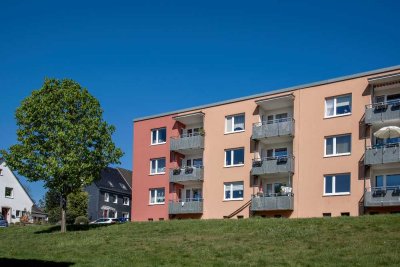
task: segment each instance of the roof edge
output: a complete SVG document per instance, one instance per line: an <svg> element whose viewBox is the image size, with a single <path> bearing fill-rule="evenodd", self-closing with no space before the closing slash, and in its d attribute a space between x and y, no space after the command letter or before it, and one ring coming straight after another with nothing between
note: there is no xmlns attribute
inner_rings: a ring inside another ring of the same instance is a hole
<svg viewBox="0 0 400 267"><path fill-rule="evenodd" d="M237 102L270 95L286 92L303 89L309 88L322 85L343 81L375 74L378 74L384 72L392 71L400 69L400 65L396 65L394 66L377 69L370 71L363 72L329 79L300 85L279 89L273 90L266 92L237 98L233 99L216 102L214 103L201 105L163 113L135 118L132 122L137 122L155 118L167 116L180 113L206 108Z"/></svg>

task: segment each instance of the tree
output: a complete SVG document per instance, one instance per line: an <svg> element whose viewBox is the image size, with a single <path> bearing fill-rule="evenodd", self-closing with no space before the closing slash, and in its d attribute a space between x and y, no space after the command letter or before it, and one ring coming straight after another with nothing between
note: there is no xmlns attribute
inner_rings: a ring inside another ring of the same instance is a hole
<svg viewBox="0 0 400 267"><path fill-rule="evenodd" d="M87 217L88 211L88 203L89 199L88 197L88 193L84 191L77 191L79 192L72 193L68 195L67 212L67 220L69 223L73 223L77 217L82 216L83 216Z"/></svg>
<svg viewBox="0 0 400 267"><path fill-rule="evenodd" d="M119 159L123 154L121 150L114 145L111 136L115 130L114 126L108 124L102 119L103 112L98 101L76 82L69 79L58 80L54 79L46 79L41 89L33 91L31 95L22 101L16 112L17 132L18 142L7 150L2 150L1 153L10 167L16 170L31 181L43 180L47 188L58 193L61 200L61 232L66 232L66 219L67 197L70 193L77 192L83 187L90 184L100 176L100 171L110 164L119 163Z"/></svg>

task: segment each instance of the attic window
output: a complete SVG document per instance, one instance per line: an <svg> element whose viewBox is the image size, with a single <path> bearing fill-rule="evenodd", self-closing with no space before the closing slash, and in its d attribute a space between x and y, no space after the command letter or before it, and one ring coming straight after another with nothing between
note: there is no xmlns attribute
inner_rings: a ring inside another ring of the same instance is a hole
<svg viewBox="0 0 400 267"><path fill-rule="evenodd" d="M127 188L124 184L120 183L118 184L120 185L122 189L127 190Z"/></svg>
<svg viewBox="0 0 400 267"><path fill-rule="evenodd" d="M114 187L113 183L110 181L108 181L108 184L111 186L109 187Z"/></svg>

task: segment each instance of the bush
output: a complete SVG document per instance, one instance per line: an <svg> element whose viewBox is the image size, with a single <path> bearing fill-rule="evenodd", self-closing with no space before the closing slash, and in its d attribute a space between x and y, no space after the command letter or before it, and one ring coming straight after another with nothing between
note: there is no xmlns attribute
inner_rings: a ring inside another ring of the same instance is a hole
<svg viewBox="0 0 400 267"><path fill-rule="evenodd" d="M76 216L75 223L77 225L84 225L89 224L89 221L87 217L83 216L78 216L77 218Z"/></svg>

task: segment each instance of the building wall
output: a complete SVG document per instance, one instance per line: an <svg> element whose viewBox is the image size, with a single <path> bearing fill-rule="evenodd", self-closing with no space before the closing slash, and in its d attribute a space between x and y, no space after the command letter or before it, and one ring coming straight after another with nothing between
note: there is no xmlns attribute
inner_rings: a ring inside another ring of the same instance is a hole
<svg viewBox="0 0 400 267"><path fill-rule="evenodd" d="M10 208L10 213L8 218L7 218L9 222L19 222L20 218L16 216L16 210L31 212L31 210L33 203L28 195L10 169L7 167L4 161L0 166L2 173L0 177L0 213L3 208ZM7 187L13 188L13 197L11 198L5 197L5 188ZM12 219L12 216L15 216L15 219Z"/></svg>
<svg viewBox="0 0 400 267"><path fill-rule="evenodd" d="M222 218L236 210L248 201L255 189L251 185L251 165L254 154L254 143L251 139L252 131L252 124L260 121L259 110L255 101L289 94L294 94L293 115L295 122L295 133L292 150L295 157L295 166L292 181L294 197L294 210L287 212L266 212L265 215L272 216L278 214L287 217L321 217L323 213L330 213L334 216L340 216L343 211L354 217L362 213L359 203L362 199L364 190L364 178L369 174L364 174L363 157L365 145L370 143L369 137L364 136L364 129L361 125L365 111L365 105L372 103L368 85L368 78L394 73L399 70L378 73L356 78L275 94L185 112L186 114L200 111L204 113L205 144L203 157L204 167L203 195L204 201L203 215L199 217L206 219ZM165 205L150 206L148 189L153 187L168 187L168 171L165 175L149 176L149 159L163 156L167 157L167 169L174 164L169 159L169 136L178 133L172 129L174 122L171 115L134 122L134 158L133 195L134 205L132 206L133 220L146 220L150 218L168 218L167 191ZM350 173L351 177L350 194L341 196L324 196L324 174ZM351 154L347 156L324 157L324 137L351 133ZM345 94L352 94L352 114L340 117L325 118L325 98ZM224 149L245 147L245 166L224 168ZM223 183L236 181L244 181L244 199L236 201L224 201ZM246 113L245 132L225 134L225 115ZM167 126L167 144L158 146L150 146L150 129ZM251 214L248 207L237 215L247 217ZM180 115L185 113L173 114Z"/></svg>
<svg viewBox="0 0 400 267"><path fill-rule="evenodd" d="M142 121L134 124L134 136L133 145L134 149L133 160L133 166L134 170L133 175L132 186L133 190L132 195L132 219L136 221L146 221L149 219L157 220L161 219L168 219L169 183L169 169L175 165L171 160L169 145L171 136L177 136L179 133L172 116L166 116L155 119ZM159 205L149 205L149 188L165 188L165 204ZM166 144L156 145L151 145L151 130L157 128L163 127L167 128L167 139ZM150 175L150 159L166 157L166 170L165 174Z"/></svg>
<svg viewBox="0 0 400 267"><path fill-rule="evenodd" d="M86 187L84 191L88 192L89 199L88 204L88 216L90 221L93 221L99 218L98 211L100 207L99 206L99 190L95 184L93 182L92 184Z"/></svg>

